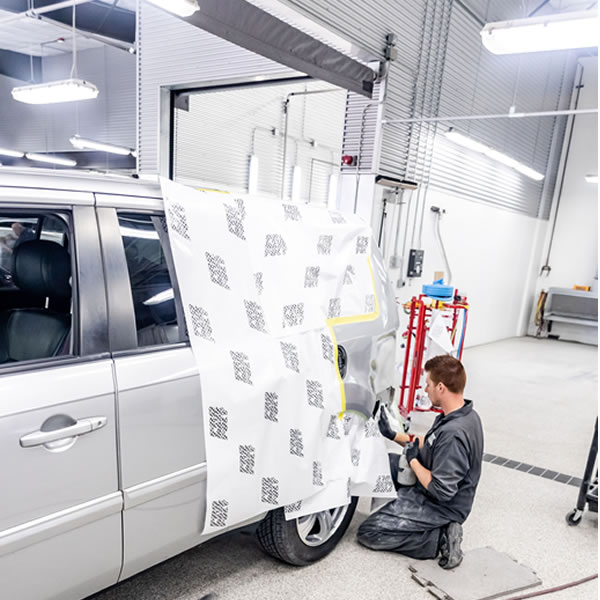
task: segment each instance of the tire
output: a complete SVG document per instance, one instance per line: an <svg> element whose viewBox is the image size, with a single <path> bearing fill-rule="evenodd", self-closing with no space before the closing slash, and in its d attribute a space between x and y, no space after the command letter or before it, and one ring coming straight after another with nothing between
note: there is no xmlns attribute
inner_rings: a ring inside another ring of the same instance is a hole
<svg viewBox="0 0 600 600"><path fill-rule="evenodd" d="M579 511L578 509L574 509L568 513L565 518L569 526L576 526L580 524L583 516L583 511Z"/></svg>
<svg viewBox="0 0 600 600"><path fill-rule="evenodd" d="M325 540L319 541L320 533L302 536L300 531L306 532L310 515L305 518L286 520L283 508L279 508L269 513L259 525L256 532L260 546L268 554L279 560L295 566L304 566L309 565L323 558L333 550L345 533L352 519L358 501L358 497L353 497L350 503L344 507L314 515L316 520L313 528L320 532L320 524L323 520L318 517L326 512L335 514L335 510L345 509L344 514L339 513L338 518L333 520L336 524L335 529L327 535Z"/></svg>

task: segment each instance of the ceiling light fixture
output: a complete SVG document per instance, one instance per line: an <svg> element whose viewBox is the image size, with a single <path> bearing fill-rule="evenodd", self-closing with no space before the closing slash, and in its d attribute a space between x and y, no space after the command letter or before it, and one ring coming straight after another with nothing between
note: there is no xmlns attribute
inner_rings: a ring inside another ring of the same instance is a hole
<svg viewBox="0 0 600 600"><path fill-rule="evenodd" d="M41 162L63 166L68 167L73 167L77 165L76 161L72 159L61 158L50 155L34 153L26 153L26 158L33 161Z"/></svg>
<svg viewBox="0 0 600 600"><path fill-rule="evenodd" d="M491 52L495 54L510 54L592 47L596 47L598 43L598 20L596 11L577 11L501 22L489 23L482 29L481 34L483 45Z"/></svg>
<svg viewBox="0 0 600 600"><path fill-rule="evenodd" d="M72 42L73 48L71 72L68 79L37 84L14 87L11 92L14 100L30 104L48 104L95 99L98 95L98 89L93 83L77 78L77 59L76 36L76 6L75 3L72 7Z"/></svg>
<svg viewBox="0 0 600 600"><path fill-rule="evenodd" d="M71 78L66 80L16 87L12 89L12 95L14 100L30 104L46 104L95 99L98 94L98 90L95 85L84 80Z"/></svg>
<svg viewBox="0 0 600 600"><path fill-rule="evenodd" d="M451 129L445 133L447 138L453 142L469 149L483 154L494 160L514 169L532 179L539 181L544 180L544 175L508 156L481 143L480 143Z"/></svg>
<svg viewBox="0 0 600 600"><path fill-rule="evenodd" d="M167 11L182 17L187 17L192 15L200 9L196 0L147 0L152 4Z"/></svg>
<svg viewBox="0 0 600 600"><path fill-rule="evenodd" d="M0 148L0 155L5 156L17 158L21 158L24 156L24 152L8 149L4 148Z"/></svg>
<svg viewBox="0 0 600 600"><path fill-rule="evenodd" d="M599 175L586 175L585 177L585 181L588 183L594 183L598 184L599 181L598 176Z"/></svg>
<svg viewBox="0 0 600 600"><path fill-rule="evenodd" d="M130 148L107 143L100 142L81 137L79 135L75 135L70 138L71 144L76 148L83 150L96 150L125 156L128 155L133 154L134 151Z"/></svg>

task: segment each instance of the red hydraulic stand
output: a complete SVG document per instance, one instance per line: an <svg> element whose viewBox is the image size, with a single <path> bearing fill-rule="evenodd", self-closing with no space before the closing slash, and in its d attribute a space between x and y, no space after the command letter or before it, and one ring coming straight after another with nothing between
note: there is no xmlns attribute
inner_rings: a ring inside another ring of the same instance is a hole
<svg viewBox="0 0 600 600"><path fill-rule="evenodd" d="M433 408L426 409L415 406L415 395L417 390L422 389L420 382L423 372L423 359L426 348L425 343L431 322L432 310L446 311L452 315L452 325L448 327L452 343L455 343L460 312L463 311L462 331L456 355L460 361L462 355L469 308L466 297L460 297L457 293L452 301L448 302L433 299L421 293L418 298L413 297L410 303L409 323L406 334L406 346L400 395L399 410L401 415L406 419L413 411L424 412L438 410ZM412 366L409 377L408 372L409 363Z"/></svg>

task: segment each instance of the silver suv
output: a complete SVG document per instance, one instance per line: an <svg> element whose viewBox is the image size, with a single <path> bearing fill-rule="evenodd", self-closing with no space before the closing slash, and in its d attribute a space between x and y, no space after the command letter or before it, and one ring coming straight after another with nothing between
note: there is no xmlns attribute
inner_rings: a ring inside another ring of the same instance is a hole
<svg viewBox="0 0 600 600"><path fill-rule="evenodd" d="M0 454L3 466L0 499L0 584L3 598L29 600L82 598L209 539L202 535L205 506L206 468L199 374L186 335L168 243L158 235L164 210L159 188L122 178L94 178L41 171L11 171L4 168L0 174ZM376 321L340 326L335 332L340 345L340 368L345 383L348 409L369 417L379 400L389 401L398 315L381 258L375 249L373 263L381 314ZM296 565L310 564L330 552L347 529L356 505L356 498L350 505L287 522L281 508L253 519L262 548L275 557ZM157 304L153 298L172 289L171 297Z"/></svg>

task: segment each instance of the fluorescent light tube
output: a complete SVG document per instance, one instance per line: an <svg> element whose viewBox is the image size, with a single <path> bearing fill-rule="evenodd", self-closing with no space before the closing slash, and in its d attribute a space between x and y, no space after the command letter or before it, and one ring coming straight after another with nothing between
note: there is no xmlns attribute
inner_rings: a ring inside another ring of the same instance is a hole
<svg viewBox="0 0 600 600"><path fill-rule="evenodd" d="M532 179L539 181L544 180L544 175L508 156L481 143L476 141L453 130L450 130L444 135L453 142L476 152L481 153L498 162L514 169Z"/></svg>
<svg viewBox="0 0 600 600"><path fill-rule="evenodd" d="M58 165L69 167L73 167L77 165L76 161L72 159L68 159L57 157L50 155L41 154L33 153L26 153L26 158L30 160L35 161Z"/></svg>
<svg viewBox="0 0 600 600"><path fill-rule="evenodd" d="M133 153L132 149L125 147L96 141L88 139L75 135L70 138L71 144L75 147L83 150L88 149L101 151L121 155L128 155Z"/></svg>
<svg viewBox="0 0 600 600"><path fill-rule="evenodd" d="M337 200L338 178L338 174L331 174L329 179L328 194L327 206L329 210L337 210Z"/></svg>
<svg viewBox="0 0 600 600"><path fill-rule="evenodd" d="M481 34L483 45L491 52L495 54L510 54L592 47L596 47L598 43L598 37L599 25L596 11L580 11L501 22L489 23L482 29Z"/></svg>
<svg viewBox="0 0 600 600"><path fill-rule="evenodd" d="M30 104L47 104L95 99L98 95L98 88L93 84L83 80L70 78L70 79L17 87L12 89L12 95L14 100Z"/></svg>
<svg viewBox="0 0 600 600"><path fill-rule="evenodd" d="M250 194L257 194L258 190L259 160L257 155L254 154L250 156L249 165L248 192Z"/></svg>
<svg viewBox="0 0 600 600"><path fill-rule="evenodd" d="M0 148L0 155L5 156L18 158L22 158L24 156L24 152L18 151L13 150L4 148Z"/></svg>
<svg viewBox="0 0 600 600"><path fill-rule="evenodd" d="M172 288L162 291L143 302L144 305L149 306L160 304L164 302L169 301L174 299L174 292Z"/></svg>
<svg viewBox="0 0 600 600"><path fill-rule="evenodd" d="M196 0L147 0L152 4L174 14L184 17L190 16L200 9Z"/></svg>
<svg viewBox="0 0 600 600"><path fill-rule="evenodd" d="M297 166L293 167L292 181L292 185L291 200L294 202L300 202L301 196L302 174L301 167Z"/></svg>
<svg viewBox="0 0 600 600"><path fill-rule="evenodd" d="M598 179L598 175L586 175L585 177L585 181L588 183L595 183L597 184L599 180Z"/></svg>

